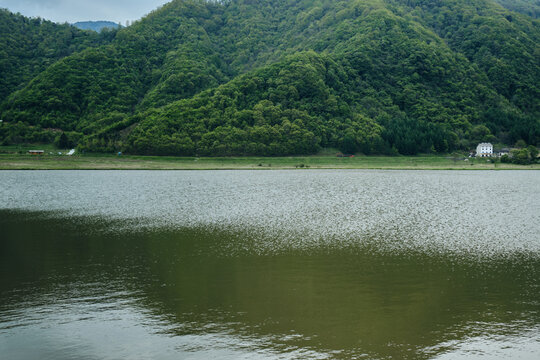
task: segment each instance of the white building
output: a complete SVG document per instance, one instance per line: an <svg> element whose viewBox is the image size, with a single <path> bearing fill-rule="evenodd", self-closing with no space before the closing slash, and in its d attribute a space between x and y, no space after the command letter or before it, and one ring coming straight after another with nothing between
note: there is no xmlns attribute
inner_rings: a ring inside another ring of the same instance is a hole
<svg viewBox="0 0 540 360"><path fill-rule="evenodd" d="M477 147L476 152L476 156L479 157L489 157L493 156L493 145L490 143L480 143Z"/></svg>

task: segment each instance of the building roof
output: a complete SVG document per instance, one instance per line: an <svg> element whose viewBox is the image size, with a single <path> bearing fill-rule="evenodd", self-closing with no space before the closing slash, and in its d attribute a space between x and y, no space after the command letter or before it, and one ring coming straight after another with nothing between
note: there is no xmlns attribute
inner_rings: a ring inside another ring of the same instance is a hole
<svg viewBox="0 0 540 360"><path fill-rule="evenodd" d="M490 143L481 143L477 146L492 146L490 147L494 146Z"/></svg>

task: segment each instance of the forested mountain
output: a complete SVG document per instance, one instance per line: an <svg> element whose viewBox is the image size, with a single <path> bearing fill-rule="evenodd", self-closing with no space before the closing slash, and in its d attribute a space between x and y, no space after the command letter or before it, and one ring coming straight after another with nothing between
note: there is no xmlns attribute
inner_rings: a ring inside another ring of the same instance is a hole
<svg viewBox="0 0 540 360"><path fill-rule="evenodd" d="M62 58L87 48L101 44L105 40L94 33L84 32L66 24L58 24L38 18L28 18L18 14L13 14L4 9L0 9L0 102L20 85L27 83L34 77Z"/></svg>
<svg viewBox="0 0 540 360"><path fill-rule="evenodd" d="M120 28L122 26L118 24L113 22L107 21L85 21L83 22L77 22L72 25L76 27L77 28L83 30L92 30L97 32L101 32L104 29L111 29L111 30Z"/></svg>
<svg viewBox="0 0 540 360"><path fill-rule="evenodd" d="M521 139L536 146L540 137L540 23L531 17L506 10L493 0L344 0L232 0L225 2L194 0L176 0L165 5L129 27L102 35L84 49L57 61L10 95L0 106L0 113L5 122L0 128L0 138L6 143L51 139L49 128L62 129L71 143L89 151L124 151L143 154L214 155L254 154L259 155L309 154L325 147L336 147L346 152L414 154L420 152L444 152L468 148L478 140L511 144Z"/></svg>

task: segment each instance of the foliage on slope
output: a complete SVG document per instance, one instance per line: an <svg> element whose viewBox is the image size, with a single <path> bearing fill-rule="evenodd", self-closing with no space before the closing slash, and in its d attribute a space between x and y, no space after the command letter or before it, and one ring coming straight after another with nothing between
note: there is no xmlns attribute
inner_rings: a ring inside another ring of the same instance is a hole
<svg viewBox="0 0 540 360"><path fill-rule="evenodd" d="M67 24L58 24L38 18L28 18L18 14L13 14L6 10L0 8L0 102L21 85L30 80L55 62L78 51L94 46L107 41L107 37L112 34L105 34L101 36L97 34L79 30Z"/></svg>
<svg viewBox="0 0 540 360"><path fill-rule="evenodd" d="M108 118L113 111L131 115L148 92L150 97L155 87L165 87L172 76L188 69L187 64L174 69L175 56L174 51L181 51L187 47L183 39L193 35L186 31L181 31L187 18L199 14L200 22L204 22L206 3L199 1L184 2L178 1L169 4L128 28L118 31L111 43L95 48L84 50L54 64L41 73L23 89L12 94L0 107L5 120L12 122L22 121L31 125L37 125L45 127L59 127L65 130L75 130L85 133L91 133L109 122ZM199 56L188 60L192 63L205 56L199 48L193 52ZM189 96L200 90L192 89L186 84L189 91L184 96ZM212 85L201 80L203 89ZM212 68L202 68L203 72L210 73ZM196 69L197 74L193 77L201 76ZM159 101L158 96L153 97Z"/></svg>
<svg viewBox="0 0 540 360"><path fill-rule="evenodd" d="M73 142L90 151L125 150L136 153L227 155L236 154L278 155L315 152L321 147L338 147L347 152L412 154L433 151L443 152L469 147L475 141L497 141L510 144L520 139L537 145L540 134L540 54L537 46L540 36L538 21L506 11L490 0L446 0L437 2L421 0L360 0L344 1L316 0L233 0L222 3L197 0L175 0L130 27L118 31L109 44L79 52L52 65L0 105L0 112L10 128L17 129L18 138L6 136L4 142L25 140L23 128L27 125L29 134L39 128L61 128Z"/></svg>

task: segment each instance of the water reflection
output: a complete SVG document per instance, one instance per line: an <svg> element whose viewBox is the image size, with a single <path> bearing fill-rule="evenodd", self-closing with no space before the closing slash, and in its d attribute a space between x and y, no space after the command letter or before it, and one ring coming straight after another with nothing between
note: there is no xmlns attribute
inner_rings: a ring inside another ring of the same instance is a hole
<svg viewBox="0 0 540 360"><path fill-rule="evenodd" d="M533 171L317 171L220 171L182 172L160 171L25 172L1 171L0 208L33 211L57 211L71 217L99 217L118 221L113 225L130 231L134 228L198 228L222 230L239 233L243 241L223 245L225 254L246 253L265 255L278 253L288 249L311 249L315 247L341 248L363 246L369 240L377 250L446 253L483 258L525 252L540 253L538 237L540 218L540 172Z"/></svg>
<svg viewBox="0 0 540 360"><path fill-rule="evenodd" d="M540 257L532 251L508 252L498 257L469 257L447 252L416 251L412 249L394 250L378 246L378 238L328 247L328 241L300 239L306 246L281 247L278 251L259 253L256 243L262 241L256 233L193 227L126 229L122 221L89 216L65 217L46 212L0 211L2 238L0 242L0 351L11 359L46 358L54 359L171 358L331 358L342 359L365 358L468 358L485 352L491 356L534 358L540 353L538 328L540 324ZM398 243L404 239L387 238L386 243Z"/></svg>

